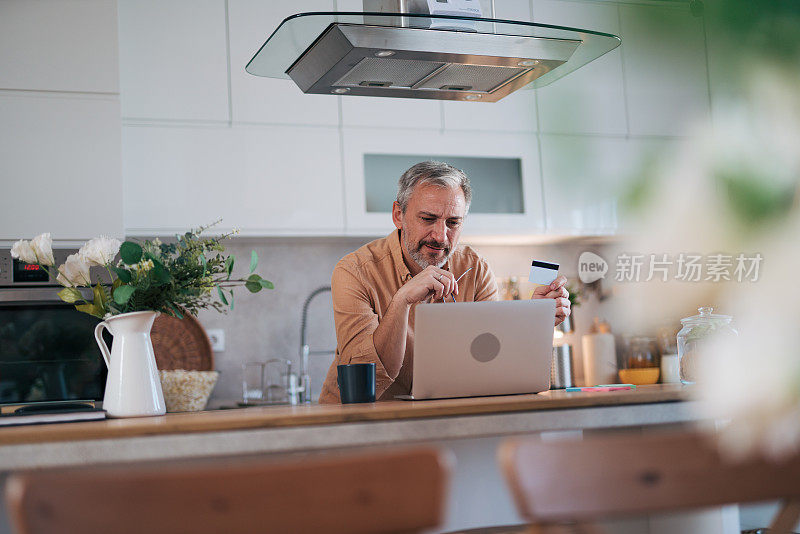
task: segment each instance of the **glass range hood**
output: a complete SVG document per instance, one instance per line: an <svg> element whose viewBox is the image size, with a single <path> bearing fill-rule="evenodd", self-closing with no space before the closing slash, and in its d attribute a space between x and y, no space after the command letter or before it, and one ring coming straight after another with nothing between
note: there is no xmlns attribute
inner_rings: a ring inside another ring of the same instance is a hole
<svg viewBox="0 0 800 534"><path fill-rule="evenodd" d="M516 90L545 86L619 46L621 40L616 36L600 32L528 22L461 16L374 12L313 12L297 14L284 19L246 66L246 72L257 76L292 79L304 93L494 102Z"/></svg>

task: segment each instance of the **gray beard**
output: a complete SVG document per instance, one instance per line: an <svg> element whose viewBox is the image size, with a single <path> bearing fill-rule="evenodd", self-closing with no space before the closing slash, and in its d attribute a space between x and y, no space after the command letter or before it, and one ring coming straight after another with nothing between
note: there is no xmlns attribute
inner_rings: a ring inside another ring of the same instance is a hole
<svg viewBox="0 0 800 534"><path fill-rule="evenodd" d="M401 231L404 245L412 259L423 269L431 265L440 268L446 263L452 253L453 249L452 247L440 262L433 264L429 262L421 252L419 248L414 248L413 244L408 241L406 234Z"/></svg>

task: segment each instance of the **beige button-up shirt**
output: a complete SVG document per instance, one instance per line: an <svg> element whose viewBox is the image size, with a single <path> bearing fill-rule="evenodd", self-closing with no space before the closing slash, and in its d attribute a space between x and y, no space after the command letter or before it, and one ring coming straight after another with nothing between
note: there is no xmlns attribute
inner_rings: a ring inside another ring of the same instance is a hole
<svg viewBox="0 0 800 534"><path fill-rule="evenodd" d="M410 310L404 361L397 377L393 379L388 375L375 349L373 335L397 290L413 277L403 258L399 229L386 237L368 243L339 261L332 275L332 298L337 340L336 356L325 379L319 399L319 403L339 403L340 399L337 381L337 365L353 363L376 363L376 400L392 400L395 395L410 394L413 372L414 325L415 305ZM468 269L474 268L459 281L459 293L455 299L460 302L497 300L498 290L495 278L487 262L468 246L456 248L443 268L458 277Z"/></svg>

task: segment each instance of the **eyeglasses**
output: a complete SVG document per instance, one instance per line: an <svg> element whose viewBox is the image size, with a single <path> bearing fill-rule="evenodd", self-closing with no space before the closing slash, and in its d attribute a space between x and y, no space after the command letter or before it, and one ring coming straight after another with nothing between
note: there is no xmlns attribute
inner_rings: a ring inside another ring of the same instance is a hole
<svg viewBox="0 0 800 534"><path fill-rule="evenodd" d="M456 283L466 274L471 270L472 270L472 267L471 267L465 271L456 279ZM454 295L451 294L451 296L453 300L453 302L456 302ZM443 298L443 302L446 302L446 300L447 299Z"/></svg>

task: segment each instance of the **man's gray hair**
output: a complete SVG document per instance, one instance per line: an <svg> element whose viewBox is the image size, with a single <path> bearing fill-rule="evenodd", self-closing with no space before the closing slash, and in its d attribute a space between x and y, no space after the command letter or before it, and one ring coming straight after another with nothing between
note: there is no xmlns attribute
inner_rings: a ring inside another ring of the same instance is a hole
<svg viewBox="0 0 800 534"><path fill-rule="evenodd" d="M423 183L444 187L460 187L464 194L466 206L465 214L470 208L472 194L470 183L464 172L446 163L435 161L426 161L417 164L405 171L401 176L398 183L397 201L401 209L405 213L411 194L418 184Z"/></svg>

